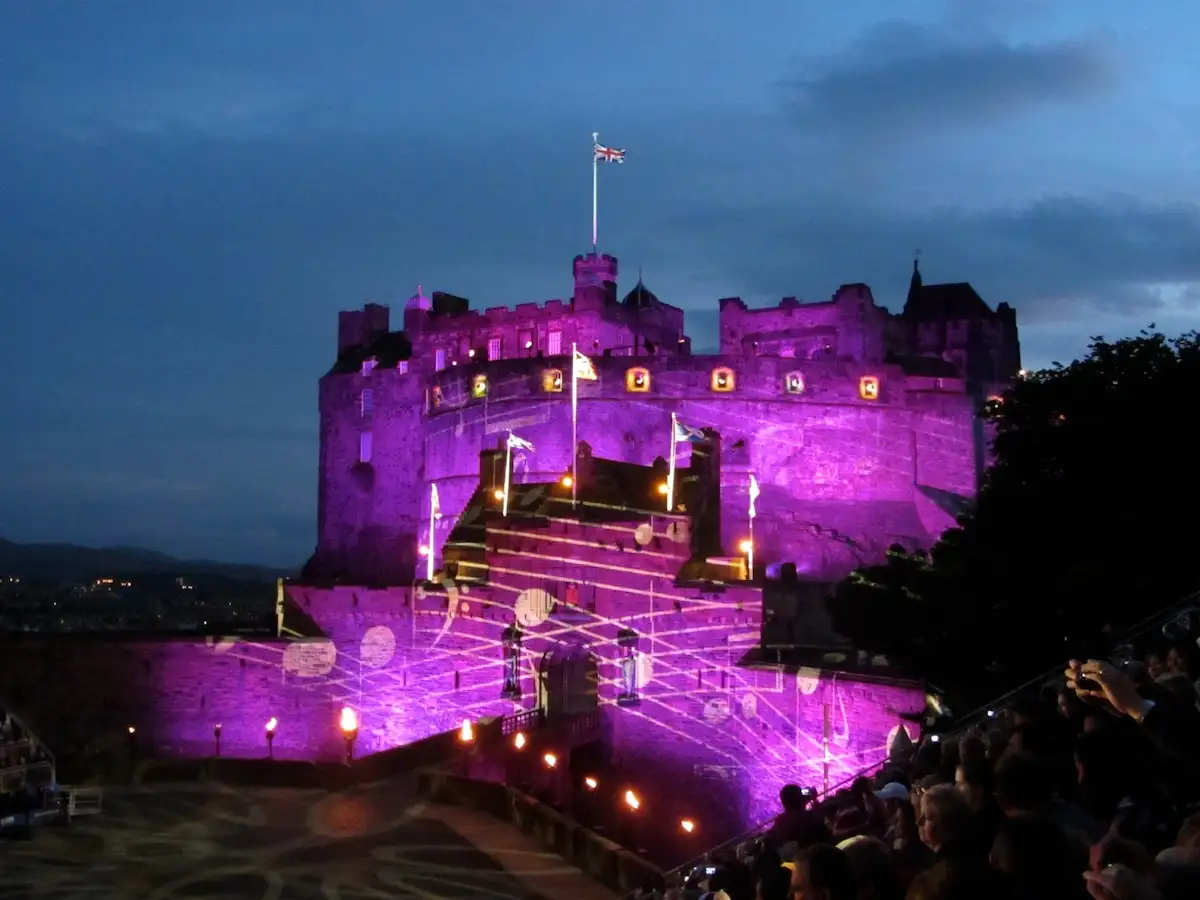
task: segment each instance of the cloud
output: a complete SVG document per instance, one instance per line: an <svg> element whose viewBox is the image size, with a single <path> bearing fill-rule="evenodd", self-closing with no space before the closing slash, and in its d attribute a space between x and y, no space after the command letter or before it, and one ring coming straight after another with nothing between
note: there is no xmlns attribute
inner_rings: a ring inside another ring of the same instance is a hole
<svg viewBox="0 0 1200 900"><path fill-rule="evenodd" d="M1131 322L1133 330L1155 319L1162 323L1193 308L1200 285L1200 206L1190 203L1156 205L1120 195L1106 198L1049 197L1021 207L972 210L947 208L905 213L896 210L828 203L817 207L702 210L674 223L686 240L701 241L710 262L724 269L731 281L743 283L758 302L810 290L807 300L825 300L840 283L864 281L872 286L878 301L898 310L906 291L911 246L924 248L922 268L929 282L969 281L992 306L1003 300L1016 307L1024 325L1043 326L1070 321L1081 334L1091 333L1078 322L1104 316Z"/></svg>
<svg viewBox="0 0 1200 900"><path fill-rule="evenodd" d="M801 125L833 130L846 134L901 132L994 122L1045 104L1090 98L1111 84L1113 73L1108 59L1099 46L1088 42L1064 42L1042 45L1008 43L995 38L957 38L907 22L892 22L872 28L851 46L809 65L806 71L784 83L787 106Z"/></svg>

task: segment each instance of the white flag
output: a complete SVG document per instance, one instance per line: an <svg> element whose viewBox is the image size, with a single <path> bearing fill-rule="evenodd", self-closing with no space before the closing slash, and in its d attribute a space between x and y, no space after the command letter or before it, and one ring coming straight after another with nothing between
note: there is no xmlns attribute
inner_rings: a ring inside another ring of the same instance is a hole
<svg viewBox="0 0 1200 900"><path fill-rule="evenodd" d="M439 493L435 484L431 484L431 516L436 518L441 516Z"/></svg>
<svg viewBox="0 0 1200 900"><path fill-rule="evenodd" d="M756 501L760 494L759 486L754 475L751 474L749 480L749 518L752 519L756 517Z"/></svg>
<svg viewBox="0 0 1200 900"><path fill-rule="evenodd" d="M576 349L573 354L574 359L573 366L573 375L575 379L582 380L595 381L599 379L591 359Z"/></svg>
<svg viewBox="0 0 1200 900"><path fill-rule="evenodd" d="M509 450L525 450L530 452L534 452L534 447L532 443L515 435L510 432L507 445Z"/></svg>

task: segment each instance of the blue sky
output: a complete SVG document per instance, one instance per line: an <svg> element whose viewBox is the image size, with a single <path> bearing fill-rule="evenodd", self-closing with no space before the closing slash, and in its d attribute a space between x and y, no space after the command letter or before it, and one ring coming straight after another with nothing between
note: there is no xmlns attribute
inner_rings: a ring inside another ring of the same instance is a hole
<svg viewBox="0 0 1200 900"><path fill-rule="evenodd" d="M0 410L0 535L13 539L144 545L178 554L295 565L311 551L315 534L316 382L334 358L337 310L372 300L399 303L419 284L468 296L480 307L570 296L570 259L590 243L590 132L629 151L628 165L601 173L601 244L665 300L685 307L698 346L712 345L717 297L736 295L761 305L789 295L826 300L841 282L867 281L882 304L899 305L917 246L928 281L970 280L988 301L1017 306L1027 364L1073 359L1091 334L1122 337L1152 322L1173 333L1194 327L1200 307L1200 137L1192 39L1200 14L1169 0L860 0L856 3L526 0L502 5L475 0L137 0L98 2L0 0Z"/></svg>

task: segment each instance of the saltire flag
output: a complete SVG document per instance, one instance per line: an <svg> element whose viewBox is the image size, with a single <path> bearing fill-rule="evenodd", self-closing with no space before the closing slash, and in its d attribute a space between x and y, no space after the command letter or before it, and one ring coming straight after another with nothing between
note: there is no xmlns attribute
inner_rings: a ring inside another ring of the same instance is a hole
<svg viewBox="0 0 1200 900"><path fill-rule="evenodd" d="M756 516L756 501L760 494L760 490L755 476L751 474L749 480L749 518L753 520Z"/></svg>
<svg viewBox="0 0 1200 900"><path fill-rule="evenodd" d="M510 432L507 443L508 450L525 450L530 452L534 452L534 447L532 443L515 435Z"/></svg>
<svg viewBox="0 0 1200 900"><path fill-rule="evenodd" d="M699 429L690 427L675 419L675 428L674 439L676 442L699 443L708 440L707 436Z"/></svg>
<svg viewBox="0 0 1200 900"><path fill-rule="evenodd" d="M614 148L595 143L594 146L594 157L596 161L601 161L613 163L623 163L626 153L625 149Z"/></svg>
<svg viewBox="0 0 1200 900"><path fill-rule="evenodd" d="M573 375L575 379L582 380L595 381L599 379L591 359L577 350L573 350Z"/></svg>

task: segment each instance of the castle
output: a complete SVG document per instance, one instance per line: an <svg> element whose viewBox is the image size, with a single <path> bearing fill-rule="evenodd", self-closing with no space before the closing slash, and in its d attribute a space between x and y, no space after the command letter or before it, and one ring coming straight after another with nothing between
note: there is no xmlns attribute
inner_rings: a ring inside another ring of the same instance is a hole
<svg viewBox="0 0 1200 900"><path fill-rule="evenodd" d="M1015 311L1003 302L994 313L968 284L924 285L915 262L904 312L890 315L863 284L843 285L828 302L803 304L789 297L770 309L750 309L737 297L720 301L719 354L693 356L682 310L662 302L640 282L619 301L615 257L592 254L575 258L573 299L474 312L463 297L419 291L405 306L402 332L390 331L389 309L375 304L339 314L337 361L320 383L319 541L305 576L381 585L410 584L422 568L421 547L436 554L477 483L477 453L513 430L537 448L517 461L516 481L551 481L572 469L569 384L571 345L592 358L601 378L579 385L579 436L597 457L647 465L669 453L671 412L690 426L718 428L725 437L721 467L722 541L732 547L746 536L750 475L761 487L755 544L759 561L792 561L806 578L834 579L880 558L890 544L927 548L973 497L987 460L987 441L978 413L984 401L1016 377L1020 363ZM431 486L436 486L443 515L432 539L428 532Z"/></svg>
<svg viewBox="0 0 1200 900"><path fill-rule="evenodd" d="M1003 304L993 313L967 284L925 286L915 265L905 310L895 316L876 305L866 285L843 286L829 302L750 310L738 298L721 301L719 355L692 355L682 310L660 302L641 282L618 301L616 259L593 254L575 259L573 299L476 313L462 297L419 291L404 309L404 331L390 331L389 310L377 304L339 315L337 360L320 387L319 544L301 579L279 589L285 619L315 623L308 636L76 643L25 640L3 647L9 700L44 739L107 728L138 735L158 755L209 755L216 731L224 755L263 756L263 723L271 718L277 757L336 760L342 751L337 715L347 705L359 713L359 753L381 751L485 718L539 709L551 717L600 710L606 749L626 785L664 785L734 831L773 815L782 783L831 786L883 759L890 743L924 705L923 687L857 672L848 650L801 609L804 586L878 559L889 545L928 546L973 495L988 456L979 407L1019 371L1015 313ZM674 507L664 502L673 414L696 436L679 449ZM578 382L577 444L571 440L572 344L591 360L597 379ZM757 481L753 572L747 561L751 476ZM768 638L767 615L792 620L786 639ZM534 449L506 450L512 432Z"/></svg>

